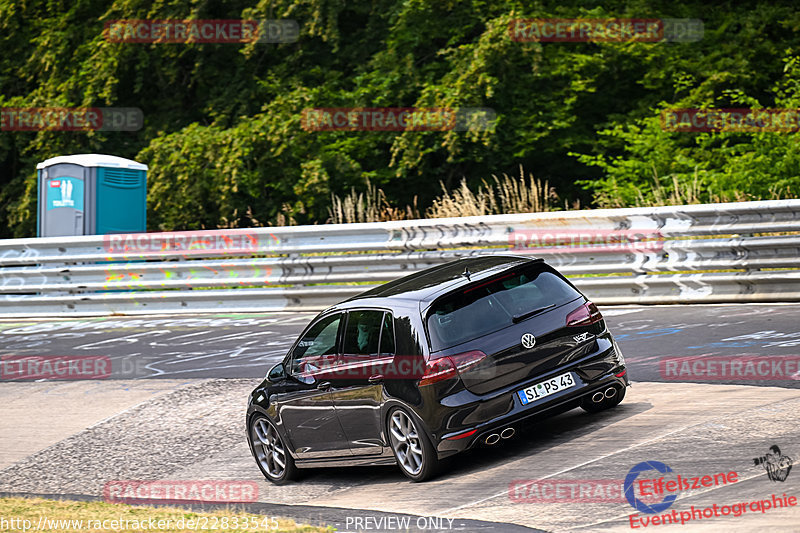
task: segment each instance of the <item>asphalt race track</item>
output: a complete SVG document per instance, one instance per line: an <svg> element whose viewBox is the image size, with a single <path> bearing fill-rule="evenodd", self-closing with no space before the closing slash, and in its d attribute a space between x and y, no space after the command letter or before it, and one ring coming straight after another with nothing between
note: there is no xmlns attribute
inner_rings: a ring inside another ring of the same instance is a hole
<svg viewBox="0 0 800 533"><path fill-rule="evenodd" d="M69 319L0 320L0 348L3 354L26 355L107 355L112 361L112 379L146 378L194 379L199 378L262 378L268 367L281 359L298 334L314 315L310 314L267 313L263 314L176 315L166 316ZM790 356L800 353L800 313L795 304L782 305L746 305L734 306L712 305L630 307L606 308L605 315L609 326L624 352L633 378L638 381L671 381L675 376L662 376L659 370L659 360L672 357L726 357L747 355ZM776 384L764 379L724 380L693 376L692 381L757 385ZM800 381L799 376L776 383L782 387L799 387Z"/></svg>
<svg viewBox="0 0 800 533"><path fill-rule="evenodd" d="M285 352L312 314L185 315L63 319L0 320L0 355L7 356L102 356L112 362L108 379L69 381L23 381L4 371L0 388L0 493L67 494L76 498L101 498L105 484L112 480L223 480L256 482L258 490L253 510L351 531L397 531L374 527L378 519L409 517L412 531L514 531L529 528L547 531L656 530L707 531L800 531L800 506L754 505L741 514L741 505L756 501L800 497L800 469L790 470L784 481L771 481L763 465L754 464L776 444L787 458L800 458L800 373L800 314L794 305L750 305L634 306L601 309L625 354L633 385L619 408L593 416L576 409L526 429L503 444L474 450L451 462L442 476L423 484L410 484L395 467L307 470L302 482L278 488L262 479L244 440L243 417L247 393ZM673 469L666 480L736 472L735 482L685 489L664 513L646 514L635 510L622 493L623 480L632 468L645 461L664 463ZM645 528L642 521L666 513L690 516L686 525L653 523ZM702 516L703 509L717 505L720 516Z"/></svg>

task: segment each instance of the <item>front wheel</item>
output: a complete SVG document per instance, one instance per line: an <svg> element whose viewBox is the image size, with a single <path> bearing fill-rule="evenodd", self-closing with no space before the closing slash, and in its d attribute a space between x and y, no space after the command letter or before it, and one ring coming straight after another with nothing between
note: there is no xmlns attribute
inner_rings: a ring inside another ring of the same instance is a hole
<svg viewBox="0 0 800 533"><path fill-rule="evenodd" d="M435 450L424 432L420 431L420 427L408 413L400 408L396 408L389 412L388 423L388 431L392 449L398 465L403 473L414 482L426 481L436 474L439 464L438 457Z"/></svg>
<svg viewBox="0 0 800 533"><path fill-rule="evenodd" d="M258 466L268 480L279 485L284 484L296 478L298 470L277 429L269 419L262 415L256 415L252 420L250 426L250 435L251 443Z"/></svg>

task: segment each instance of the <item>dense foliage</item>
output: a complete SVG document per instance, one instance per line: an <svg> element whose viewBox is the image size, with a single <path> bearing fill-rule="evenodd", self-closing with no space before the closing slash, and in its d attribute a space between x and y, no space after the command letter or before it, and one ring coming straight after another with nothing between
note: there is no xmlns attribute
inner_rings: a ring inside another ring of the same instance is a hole
<svg viewBox="0 0 800 533"><path fill-rule="evenodd" d="M35 163L55 155L96 151L131 158L150 164L148 221L151 231L260 225L288 219L303 223L325 222L333 194L365 189L367 180L382 189L393 206L417 203L424 209L441 193L440 183L455 189L464 177L474 185L494 174L518 172L520 165L554 187L563 199L601 206L647 205L670 200L706 201L793 196L800 188L797 133L695 133L663 131L659 113L671 107L800 107L800 13L791 2L612 1L602 3L572 1L402 0L281 0L204 2L187 0L0 0L0 107L51 106L99 106L140 107L146 124L139 132L0 132L0 237L30 236L35 233ZM516 17L641 17L702 18L706 32L702 41L678 43L524 43L511 40L506 27ZM301 28L298 42L283 44L152 44L109 42L102 35L104 20L151 19L295 19ZM499 117L494 131L398 132L315 132L300 127L304 107L490 107Z"/></svg>

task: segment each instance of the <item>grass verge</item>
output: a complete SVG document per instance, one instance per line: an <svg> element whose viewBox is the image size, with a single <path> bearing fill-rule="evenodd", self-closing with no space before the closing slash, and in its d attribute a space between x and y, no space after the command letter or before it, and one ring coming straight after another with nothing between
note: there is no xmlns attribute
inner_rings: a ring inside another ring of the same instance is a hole
<svg viewBox="0 0 800 533"><path fill-rule="evenodd" d="M93 501L89 502L65 500L53 500L38 498L0 498L0 531L28 531L60 533L67 531L94 532L128 532L135 531L170 532L209 531L222 532L267 531L275 533L302 533L332 532L332 529L306 525L300 525L289 519L248 513L234 507L228 509L205 512L197 512L176 507L162 507L140 506Z"/></svg>

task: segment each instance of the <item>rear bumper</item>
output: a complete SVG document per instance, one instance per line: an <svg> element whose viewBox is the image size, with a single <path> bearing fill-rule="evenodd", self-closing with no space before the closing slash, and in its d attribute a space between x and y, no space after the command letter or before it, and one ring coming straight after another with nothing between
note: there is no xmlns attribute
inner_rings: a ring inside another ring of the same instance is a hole
<svg viewBox="0 0 800 533"><path fill-rule="evenodd" d="M609 387L623 389L629 385L627 370L624 364L618 360L610 342L607 348L575 364L561 367L531 380L483 397L472 396L473 402L453 406L453 398L445 399L451 415L448 419L452 422L458 420L463 423L446 431L440 431L434 442L440 459L473 447L483 442L487 436L497 433L510 426L519 430L521 425L531 424L538 419L550 417L578 406L583 398L605 390ZM572 372L578 375L581 382L579 386L556 393L533 404L523 405L517 396L516 391L566 372ZM475 432L461 438L454 438L473 431ZM474 419L473 425L467 422Z"/></svg>
<svg viewBox="0 0 800 533"><path fill-rule="evenodd" d="M519 413L492 422L491 427L477 433L470 443L469 448L482 444L489 435L499 432L508 427L518 429L517 426L534 423L537 419L550 417L578 406L581 400L586 397L590 397L596 393L601 393L611 386L621 390L628 385L624 380L613 376L598 383L583 388L570 397L542 405L538 408L530 408L528 413Z"/></svg>

